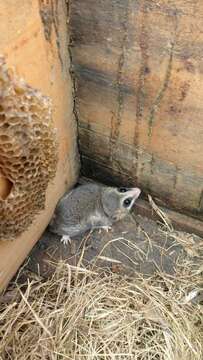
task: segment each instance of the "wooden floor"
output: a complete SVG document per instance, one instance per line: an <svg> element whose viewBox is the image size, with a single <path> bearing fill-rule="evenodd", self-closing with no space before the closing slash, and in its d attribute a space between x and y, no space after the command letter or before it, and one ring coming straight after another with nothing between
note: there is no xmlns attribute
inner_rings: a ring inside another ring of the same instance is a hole
<svg viewBox="0 0 203 360"><path fill-rule="evenodd" d="M161 208L171 220L176 229L171 231L167 231L163 232L163 226L160 226L160 218L147 201L140 199L136 203L134 210L131 214L121 221L114 224L110 232L94 230L83 237L78 237L71 240L71 243L66 246L60 242L60 237L53 234L46 230L41 238L31 252L28 265L29 269L44 276L50 276L53 272L55 268L55 264L60 260L66 260L68 264L74 268L87 266L91 264L114 271L130 275L136 271L149 276L153 275L157 271L165 272L172 275L176 272L176 262L188 254L181 242L176 241L175 234L177 229L195 233L196 235L181 233L179 235L187 244L187 237L192 237L195 243L202 242L202 238L198 236L203 234L203 230L201 222L170 210ZM83 184L89 182L93 182L93 180L85 178L81 178L78 184Z"/></svg>

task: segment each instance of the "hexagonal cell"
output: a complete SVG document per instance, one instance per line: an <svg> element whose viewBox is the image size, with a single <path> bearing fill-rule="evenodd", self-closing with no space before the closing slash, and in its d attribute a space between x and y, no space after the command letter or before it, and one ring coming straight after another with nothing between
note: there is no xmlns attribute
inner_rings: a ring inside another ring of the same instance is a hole
<svg viewBox="0 0 203 360"><path fill-rule="evenodd" d="M0 108L0 169L7 182L7 192L3 191L3 187L0 181L0 240L14 239L24 231L32 222L37 213L45 207L45 194L48 184L53 178L56 172L57 158L57 147L52 120L50 99L42 95L39 91L34 89L28 85L21 79L16 78L13 73L7 67L3 57L0 57L0 89L1 93Z"/></svg>
<svg viewBox="0 0 203 360"><path fill-rule="evenodd" d="M0 201L3 201L8 197L12 190L13 184L12 182L0 173Z"/></svg>

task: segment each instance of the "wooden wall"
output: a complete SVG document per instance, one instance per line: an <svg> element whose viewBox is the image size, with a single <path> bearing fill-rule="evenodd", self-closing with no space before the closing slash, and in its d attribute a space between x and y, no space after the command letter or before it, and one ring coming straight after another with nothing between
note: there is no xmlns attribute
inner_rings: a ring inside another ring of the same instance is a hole
<svg viewBox="0 0 203 360"><path fill-rule="evenodd" d="M77 115L79 124L80 146L83 157L83 171L87 174L102 179L113 179L118 183L138 184L146 191L158 196L168 205L191 212L201 217L203 206L203 4L202 0L125 0L104 0L100 1L90 0L71 0L70 5L71 49L76 92L75 97Z"/></svg>
<svg viewBox="0 0 203 360"><path fill-rule="evenodd" d="M42 94L50 97L53 104L53 118L58 144L58 162L56 175L53 181L49 185L46 192L46 198L45 209L38 214L34 220L33 224L20 236L12 242L10 241L0 241L0 289L3 288L14 274L46 227L54 210L56 203L65 190L73 185L77 179L79 163L78 161L76 141L76 126L75 119L73 115L72 86L69 71L69 64L67 24L68 17L67 10L67 5L65 0L53 0L49 1L37 0L5 0L0 2L0 54L4 56L6 63L9 68L13 68L18 77L22 78L32 87L40 90ZM4 185L1 178L0 187ZM5 189L1 189L0 194L4 192Z"/></svg>

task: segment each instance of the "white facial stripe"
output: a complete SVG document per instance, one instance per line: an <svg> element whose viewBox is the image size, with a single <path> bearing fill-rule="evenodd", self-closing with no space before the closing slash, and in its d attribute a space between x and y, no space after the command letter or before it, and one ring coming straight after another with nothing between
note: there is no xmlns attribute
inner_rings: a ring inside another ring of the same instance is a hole
<svg viewBox="0 0 203 360"><path fill-rule="evenodd" d="M128 209L130 210L134 203L136 199L137 198L132 198L131 202L127 208ZM125 200L124 198L123 202ZM128 197L127 196L127 198L128 198Z"/></svg>
<svg viewBox="0 0 203 360"><path fill-rule="evenodd" d="M129 190L125 193L125 198L131 197L137 199L139 196L141 192L142 191L138 188L133 188Z"/></svg>
<svg viewBox="0 0 203 360"><path fill-rule="evenodd" d="M139 196L141 192L142 191L138 188L133 188L129 190L125 193L124 192L124 196L122 200L122 204L125 200L125 199L132 198L132 200L130 204L127 208L130 210L133 205L135 201Z"/></svg>
<svg viewBox="0 0 203 360"><path fill-rule="evenodd" d="M142 191L138 188L134 188L130 190L128 190L125 194L124 192L122 199L123 197L123 201L128 198L133 198L134 201L138 198L141 192Z"/></svg>

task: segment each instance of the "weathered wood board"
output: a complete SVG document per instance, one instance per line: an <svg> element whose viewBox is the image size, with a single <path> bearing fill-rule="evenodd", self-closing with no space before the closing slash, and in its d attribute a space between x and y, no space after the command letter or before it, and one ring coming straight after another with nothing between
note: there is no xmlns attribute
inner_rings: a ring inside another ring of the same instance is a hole
<svg viewBox="0 0 203 360"><path fill-rule="evenodd" d="M77 178L79 164L77 156L76 135L76 131L75 120L73 114L72 89L72 85L69 73L69 56L67 51L69 38L67 32L67 6L65 0L58 1L24 0L19 1L11 0L5 0L0 2L0 54L4 56L7 64L9 68L13 68L18 77L22 77L31 87L41 90L42 94L50 97L53 104L53 119L58 141L58 162L56 175L53 181L48 186L46 193L46 197L45 210L39 212L31 226L23 234L13 241L0 241L0 290L5 286L16 271L38 239L46 227L51 217L58 199L66 189L72 186L75 182ZM6 196L6 186L1 176L0 185L1 189L0 194Z"/></svg>
<svg viewBox="0 0 203 360"><path fill-rule="evenodd" d="M71 47L76 94L76 110L79 123L80 147L83 157L83 170L86 175L101 179L114 179L117 183L138 184L146 191L160 197L166 204L192 213L201 218L203 209L203 0L181 0L177 1L165 0L105 0L101 1L89 0L71 0L70 5Z"/></svg>

